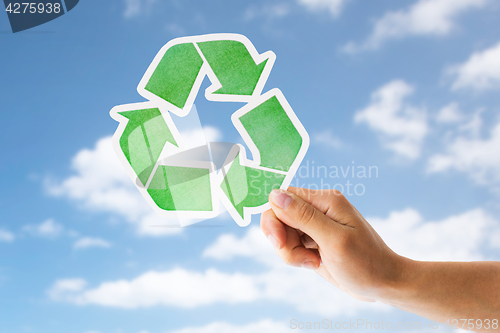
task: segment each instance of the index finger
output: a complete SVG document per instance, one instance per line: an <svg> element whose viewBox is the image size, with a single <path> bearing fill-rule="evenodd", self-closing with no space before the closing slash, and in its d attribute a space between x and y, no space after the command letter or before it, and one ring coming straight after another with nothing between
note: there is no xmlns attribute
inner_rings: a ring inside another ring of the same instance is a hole
<svg viewBox="0 0 500 333"><path fill-rule="evenodd" d="M354 213L355 209L340 191L336 190L318 190L294 187L290 187L286 190L300 197L301 199L310 204L322 213L331 219L342 224L347 224L343 221L347 215L348 216Z"/></svg>

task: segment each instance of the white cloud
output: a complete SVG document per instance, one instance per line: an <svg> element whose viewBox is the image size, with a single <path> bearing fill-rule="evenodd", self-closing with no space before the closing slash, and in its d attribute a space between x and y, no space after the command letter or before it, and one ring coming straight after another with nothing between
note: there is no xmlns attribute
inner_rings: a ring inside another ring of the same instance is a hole
<svg viewBox="0 0 500 333"><path fill-rule="evenodd" d="M71 164L74 174L60 182L52 179L46 179L45 186L50 195L66 197L76 202L84 209L115 214L136 226L136 230L140 235L153 236L161 236L181 233L179 219L174 218L166 219L155 213L142 196L126 173L119 161L114 151L111 137L105 137L98 140L94 148L80 150L73 158ZM222 132L215 127L211 126L200 127L196 129L190 128L179 130L188 148L194 148L209 142L214 142L222 140ZM194 223L185 219L184 224ZM195 117L197 112L192 112Z"/></svg>
<svg viewBox="0 0 500 333"><path fill-rule="evenodd" d="M62 234L64 227L60 224L56 222L52 219L49 219L37 225L27 225L23 227L23 230L34 236L42 237L47 238L55 238Z"/></svg>
<svg viewBox="0 0 500 333"><path fill-rule="evenodd" d="M481 91L500 88L500 42L491 48L473 53L467 61L461 64L455 65L448 69L448 73L456 77L455 78L451 88L454 90L469 88L477 91Z"/></svg>
<svg viewBox="0 0 500 333"><path fill-rule="evenodd" d="M484 259L483 246L493 248L500 247L495 241L500 236L500 220L498 220L481 208L474 209L439 220L426 220L416 209L409 208L399 211L392 211L386 218L374 217L367 217L367 221L371 224L389 246L399 254L420 260L444 260L455 261L479 260ZM251 258L270 267L275 267L274 263L280 263L278 258L271 249L269 242L262 234L261 228L253 227L247 231L246 235L239 239L230 234L220 236L214 243L205 249L203 256L225 261L240 257L246 257Z"/></svg>
<svg viewBox="0 0 500 333"><path fill-rule="evenodd" d="M6 230L2 229L0 229L0 242L10 242L14 241L15 237L16 236L12 233Z"/></svg>
<svg viewBox="0 0 500 333"><path fill-rule="evenodd" d="M217 303L223 303L230 304L254 301L259 297L260 292L251 276L239 273L229 274L210 269L201 273L178 268L165 272L149 271L130 281L122 280L103 283L94 289L78 290L66 288L65 280L56 282L49 292L50 297L57 300L62 300L81 305L90 304L123 308L129 308L148 307L158 305L164 305L185 308L189 308Z"/></svg>
<svg viewBox="0 0 500 333"><path fill-rule="evenodd" d="M458 103L454 102L453 102L449 104L440 109L436 117L436 121L440 123L453 123L460 122L464 117L459 107Z"/></svg>
<svg viewBox="0 0 500 333"><path fill-rule="evenodd" d="M357 300L333 286L317 274L308 270L287 266L278 259L274 251L270 251L269 256L274 256L278 262L267 272L262 274L259 279L263 284L263 299L280 303L288 304L303 313L307 313L316 314L324 316L352 316L363 311L372 311L376 313L392 311L390 306L380 303L368 303Z"/></svg>
<svg viewBox="0 0 500 333"><path fill-rule="evenodd" d="M194 327L189 327L172 331L168 331L163 333L270 333L268 332L277 333L289 333L295 330L308 332L321 330L308 329L302 328L304 329L291 328L291 322L284 322L267 319L256 322L242 325L236 325L224 322L215 322L204 326ZM459 329L454 329L444 330L440 327L440 332L459 333L466 333L470 331ZM309 323L314 325L314 321L303 321L299 320L293 324L300 322L305 325L299 327L303 327ZM420 333L423 331L416 329L414 330L405 330L404 333Z"/></svg>
<svg viewBox="0 0 500 333"><path fill-rule="evenodd" d="M142 14L151 10L151 6L158 0L125 0L125 9L123 14L125 18L130 18L138 16Z"/></svg>
<svg viewBox="0 0 500 333"><path fill-rule="evenodd" d="M494 239L500 231L500 222L480 208L472 210L437 221L426 221L418 211L410 208L404 210L391 212L387 218L373 218L367 217L367 220L381 236L385 243L398 254L418 260L443 261L468 261L485 259L481 248L486 245L494 249Z"/></svg>
<svg viewBox="0 0 500 333"><path fill-rule="evenodd" d="M78 152L72 160L72 169L77 173L59 184L48 182L47 187L51 195L63 195L75 200L84 205L84 207L99 210L116 212L134 219L139 217L144 214L144 204L138 198L139 193L135 189L132 183L119 163L112 147L111 137L106 137L98 141L94 149L84 149Z"/></svg>
<svg viewBox="0 0 500 333"><path fill-rule="evenodd" d="M281 303L290 305L300 312L327 316L346 315L354 315L366 310L381 312L391 311L392 308L385 304L360 302L334 287L311 271L290 267L282 263L259 228L255 226L247 229L246 234L240 238L230 234L222 235L204 250L202 257L225 261L243 258L261 263L265 271L255 273L221 272L213 268L200 272L177 268L164 272L150 271L130 280L123 280L106 281L95 287L88 287L85 281L80 279L58 280L47 293L53 300L67 302L79 305L96 305L121 308L137 308L163 305L173 307L190 308L215 304L237 304L261 301ZM486 258L482 251L489 248L500 248L496 242L500 239L500 223L483 210L479 208L437 221L425 221L418 211L411 209L391 212L387 218L367 218L391 248L400 254L416 259L427 260L478 260ZM232 328L230 324L214 323L204 328L219 329ZM186 328L187 332L198 332L201 328Z"/></svg>
<svg viewBox="0 0 500 333"><path fill-rule="evenodd" d="M330 13L331 16L336 17L339 15L343 7L347 1L345 0L298 0L298 3L303 6L308 10L314 12L322 12L326 11Z"/></svg>
<svg viewBox="0 0 500 333"><path fill-rule="evenodd" d="M63 300L70 293L76 293L82 291L85 287L87 283L84 279L62 279L55 282L53 286L47 291L47 293L51 299L56 300Z"/></svg>
<svg viewBox="0 0 500 333"><path fill-rule="evenodd" d="M51 299L82 305L91 304L104 306L133 308L160 305L187 308L208 305L216 303L235 304L252 302L260 300L272 301L291 305L301 312L326 315L355 314L360 310L367 309L378 311L389 311L390 307L386 305L361 302L336 289L318 275L313 272L284 265L276 255L268 241L258 227L251 227L243 238L239 239L232 235L222 235L204 251L203 257L219 260L229 260L238 257L245 257L262 263L268 270L259 274L225 273L212 269L202 272L190 271L179 268L164 272L149 271L134 279L105 282L95 288L68 292L58 290L56 282L49 295L57 295Z"/></svg>
<svg viewBox="0 0 500 333"><path fill-rule="evenodd" d="M355 114L354 121L357 123L365 123L378 134L382 143L383 147L392 151L400 156L410 159L415 159L419 157L423 140L428 132L428 128L425 109L416 107L404 102L407 97L413 93L414 88L402 80L394 80L383 86L373 93L372 92L371 101L369 105Z"/></svg>
<svg viewBox="0 0 500 333"><path fill-rule="evenodd" d="M454 169L458 171L466 173L479 184L486 185L494 185L500 183L500 122L496 123L491 132L488 138L481 138L478 134L482 121L477 112L471 122L462 128L470 130L471 135L467 133L456 136L448 145L445 153L437 154L433 155L429 160L427 170L431 173L443 172Z"/></svg>
<svg viewBox="0 0 500 333"><path fill-rule="evenodd" d="M250 227L245 236L239 239L234 234L227 234L219 236L216 241L205 249L202 255L202 257L225 261L230 260L238 256L252 258L257 261L271 266L278 261L277 260L276 256L272 255L269 246L269 241L262 235L262 231L258 228Z"/></svg>
<svg viewBox="0 0 500 333"><path fill-rule="evenodd" d="M132 222L137 222L136 228L136 232L140 235L154 237L158 237L174 235L180 234L182 232L182 228L178 225L180 220L173 218L165 218L161 217L157 214L155 212L151 211L142 216L139 220ZM147 209L151 209L148 205ZM144 200L142 197L139 199ZM183 221L185 222L185 218Z"/></svg>
<svg viewBox="0 0 500 333"><path fill-rule="evenodd" d="M471 9L483 7L489 0L418 0L407 9L388 12L380 18L375 21L373 30L367 39L361 43L350 42L343 47L344 51L349 52L358 52L363 50L378 49L385 41L411 36L445 36L452 32L456 27L455 21L460 14L465 13Z"/></svg>
<svg viewBox="0 0 500 333"><path fill-rule="evenodd" d="M111 247L111 243L105 240L98 238L84 237L79 239L73 244L73 248L76 249L84 249L94 247L104 248L108 248Z"/></svg>
<svg viewBox="0 0 500 333"><path fill-rule="evenodd" d="M265 319L257 322L244 325L234 325L229 323L221 322L217 322L211 323L205 326L197 327L190 327L172 331L164 332L167 333L236 333L264 333L268 332L277 333L289 333L290 329L287 324L288 323L275 321L269 319Z"/></svg>
<svg viewBox="0 0 500 333"><path fill-rule="evenodd" d="M261 17L270 20L278 19L286 17L293 12L293 6L291 6L289 2L282 2L280 3L265 3L264 5L258 6L252 5L248 7L244 13L243 17L246 21L250 21L256 18ZM296 0L296 2L300 7L301 11L304 7L308 11L314 13L328 13L330 16L335 18L339 16L345 4L349 0Z"/></svg>
<svg viewBox="0 0 500 333"><path fill-rule="evenodd" d="M340 149L344 146L341 140L334 136L330 130L327 130L313 134L313 140L318 143L325 145L328 147L335 149Z"/></svg>
<svg viewBox="0 0 500 333"><path fill-rule="evenodd" d="M50 195L67 197L81 205L84 209L115 214L120 216L127 221L135 225L139 234L143 235L158 236L179 233L182 229L171 227L152 227L152 225L179 225L175 221L163 219L156 214L148 205L126 173L123 167L119 162L113 149L111 137L106 137L97 141L96 146L92 149L84 149L78 152L72 161L71 167L76 173L59 183L49 179L46 183L46 187Z"/></svg>
<svg viewBox="0 0 500 333"><path fill-rule="evenodd" d="M195 129L191 129L180 131L180 134L184 141L184 142L188 148L193 148L201 146L211 142L218 142L222 140L222 132L218 129L212 126L204 126L203 128Z"/></svg>
<svg viewBox="0 0 500 333"><path fill-rule="evenodd" d="M484 107L477 110L463 122L458 126L456 133L460 133L463 135L468 135L469 138L479 138L483 127L483 123L482 114L484 111Z"/></svg>

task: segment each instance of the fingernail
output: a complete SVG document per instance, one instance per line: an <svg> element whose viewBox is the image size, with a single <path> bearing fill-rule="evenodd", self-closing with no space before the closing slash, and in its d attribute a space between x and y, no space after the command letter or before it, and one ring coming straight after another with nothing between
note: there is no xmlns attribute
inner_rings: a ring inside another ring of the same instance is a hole
<svg viewBox="0 0 500 333"><path fill-rule="evenodd" d="M279 249L280 245L276 238L274 236L270 235L269 234L268 238L272 245L275 249Z"/></svg>
<svg viewBox="0 0 500 333"><path fill-rule="evenodd" d="M316 270L317 268L317 266L315 262L311 261L307 261L303 263L301 267L304 268L312 270Z"/></svg>
<svg viewBox="0 0 500 333"><path fill-rule="evenodd" d="M289 206L293 199L285 192L281 190L276 189L271 192L270 199L275 205L284 210Z"/></svg>

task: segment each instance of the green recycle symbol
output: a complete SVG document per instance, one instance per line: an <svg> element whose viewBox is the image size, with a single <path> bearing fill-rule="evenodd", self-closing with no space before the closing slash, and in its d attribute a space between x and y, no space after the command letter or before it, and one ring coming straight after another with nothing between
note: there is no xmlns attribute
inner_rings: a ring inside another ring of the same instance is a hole
<svg viewBox="0 0 500 333"><path fill-rule="evenodd" d="M158 52L136 89L148 102L120 105L113 108L109 115L120 123L113 137L114 149L130 177L151 207L161 216L200 219L212 218L219 214L219 200L240 227L250 224L252 214L257 214L269 209L268 194L275 188L287 189L305 155L309 145L309 136L279 89L273 89L261 94L276 58L271 50L260 55L251 42L245 36L236 34L213 34L179 38L170 41ZM248 103L231 115L231 120L252 154L253 160L247 159L245 147L235 143L222 167L218 168L212 161L199 161L186 158L170 158L187 150L183 139L170 116L170 112L184 118L190 111L206 75L212 83L206 90L204 95L208 101L243 102Z"/></svg>

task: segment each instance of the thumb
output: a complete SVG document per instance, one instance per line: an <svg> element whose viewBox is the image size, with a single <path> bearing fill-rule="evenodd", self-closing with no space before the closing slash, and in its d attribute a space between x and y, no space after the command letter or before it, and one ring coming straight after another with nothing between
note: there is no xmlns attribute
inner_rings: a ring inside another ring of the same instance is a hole
<svg viewBox="0 0 500 333"><path fill-rule="evenodd" d="M320 245L332 240L332 236L339 232L343 226L330 219L330 218L295 194L282 190L273 190L270 194L269 198L271 207L278 219L289 226L302 231L307 234Z"/></svg>

